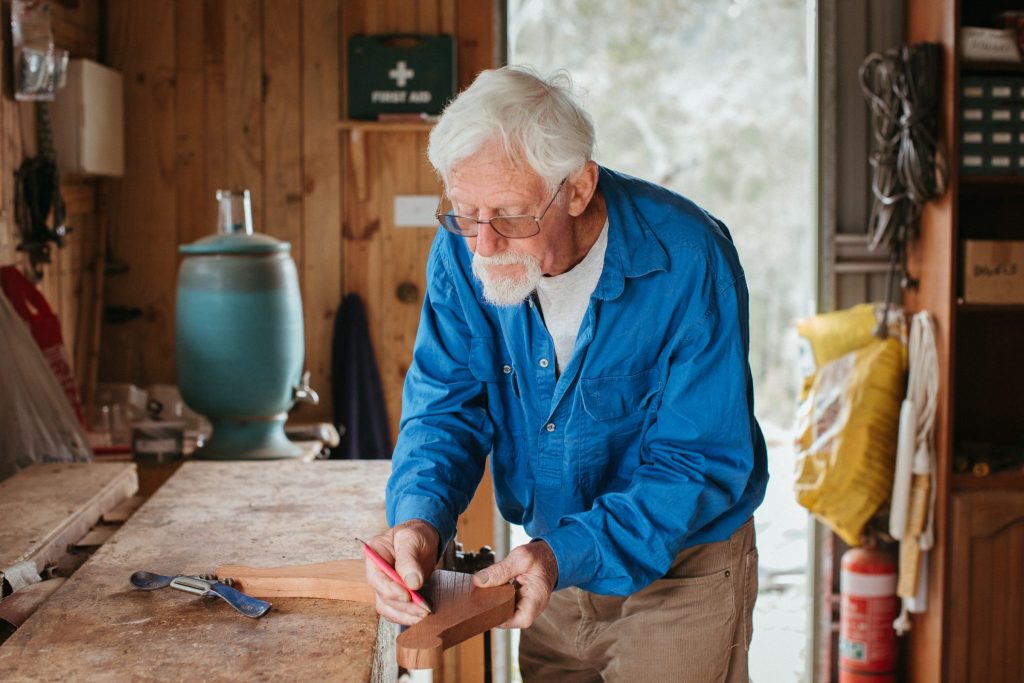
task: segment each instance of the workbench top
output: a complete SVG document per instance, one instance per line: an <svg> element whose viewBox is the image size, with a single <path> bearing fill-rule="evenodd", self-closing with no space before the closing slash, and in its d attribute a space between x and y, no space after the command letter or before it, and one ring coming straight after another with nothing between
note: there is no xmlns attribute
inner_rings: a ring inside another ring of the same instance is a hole
<svg viewBox="0 0 1024 683"><path fill-rule="evenodd" d="M5 680L61 680L120 681L328 680L345 681L394 680L393 633L369 605L328 600L278 599L264 618L244 618L219 599L199 598L170 588L151 592L133 591L128 579L136 569L165 574L212 572L219 564L277 566L362 557L354 536L368 537L385 530L384 490L391 463L384 461L320 461L308 462L187 462L0 649L0 670Z"/></svg>

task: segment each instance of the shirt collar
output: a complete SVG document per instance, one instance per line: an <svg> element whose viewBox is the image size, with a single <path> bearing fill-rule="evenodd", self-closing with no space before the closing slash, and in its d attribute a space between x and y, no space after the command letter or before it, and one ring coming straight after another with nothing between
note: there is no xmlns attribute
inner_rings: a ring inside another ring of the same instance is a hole
<svg viewBox="0 0 1024 683"><path fill-rule="evenodd" d="M602 275L594 291L594 297L606 300L614 299L622 293L626 278L638 277L668 268L668 254L635 204L634 198L627 194L624 184L640 182L600 166L598 186L605 201L609 224L608 242Z"/></svg>

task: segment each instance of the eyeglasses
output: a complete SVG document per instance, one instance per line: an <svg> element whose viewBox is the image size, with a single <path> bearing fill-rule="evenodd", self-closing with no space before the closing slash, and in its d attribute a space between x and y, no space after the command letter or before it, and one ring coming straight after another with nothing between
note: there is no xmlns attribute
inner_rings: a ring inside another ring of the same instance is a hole
<svg viewBox="0 0 1024 683"><path fill-rule="evenodd" d="M434 216L446 230L455 234L467 237L476 237L479 231L478 224L487 223L500 235L509 239L517 239L531 237L539 234L541 221L564 185L567 178L562 180L548 204L538 216L524 215L496 216L487 220L479 220L474 217L465 216L454 214L451 202L443 195Z"/></svg>

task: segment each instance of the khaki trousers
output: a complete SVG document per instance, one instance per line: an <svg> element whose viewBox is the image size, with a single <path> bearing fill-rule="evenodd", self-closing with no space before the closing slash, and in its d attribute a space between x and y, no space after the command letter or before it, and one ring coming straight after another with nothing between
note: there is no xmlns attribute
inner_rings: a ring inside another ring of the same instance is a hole
<svg viewBox="0 0 1024 683"><path fill-rule="evenodd" d="M748 683L747 655L752 633L752 614L757 592L757 552L752 518L725 541L697 546L682 551L664 578L627 597L603 596L572 588L553 593L548 607L530 628L521 633L519 661L524 682L587 683L601 681L633 683Z"/></svg>

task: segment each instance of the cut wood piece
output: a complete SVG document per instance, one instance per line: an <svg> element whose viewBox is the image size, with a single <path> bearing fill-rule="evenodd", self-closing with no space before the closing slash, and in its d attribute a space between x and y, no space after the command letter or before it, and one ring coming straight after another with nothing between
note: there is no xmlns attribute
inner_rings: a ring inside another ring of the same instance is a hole
<svg viewBox="0 0 1024 683"><path fill-rule="evenodd" d="M399 635L397 641L397 658L399 666L410 668L434 668L439 665L443 651L508 620L514 612L515 593L512 585L483 589L472 586L472 575L437 569L420 592L433 606L435 612ZM270 568L257 568L239 565L222 565L215 570L219 580L232 579L234 587L251 596L261 598L315 598L353 601L374 604L374 591L365 580L364 560L339 560L324 563Z"/></svg>
<svg viewBox="0 0 1024 683"><path fill-rule="evenodd" d="M62 577L58 577L27 586L5 598L0 604L0 621L8 624L14 629L18 628L59 588L63 585L66 579Z"/></svg>
<svg viewBox="0 0 1024 683"><path fill-rule="evenodd" d="M100 546L104 543L118 530L119 526L101 525L97 525L84 536L72 545L78 548L96 547Z"/></svg>
<svg viewBox="0 0 1024 683"><path fill-rule="evenodd" d="M503 623L513 616L516 591L511 584L493 588L478 588L472 585L472 574L438 570L433 573L421 592L430 602L435 612L400 634L397 639L397 659L399 666L409 669L435 668L440 665L443 651Z"/></svg>
<svg viewBox="0 0 1024 683"><path fill-rule="evenodd" d="M102 518L105 523L112 524L121 524L128 520L138 509L145 501L147 497L143 495L135 495L122 502L114 508L104 513Z"/></svg>
<svg viewBox="0 0 1024 683"><path fill-rule="evenodd" d="M303 565L269 568L257 568L239 565L224 565L216 569L217 579L231 578L235 587L250 596L262 598L296 597L344 600L374 604L374 592L366 582L364 560L350 559Z"/></svg>

